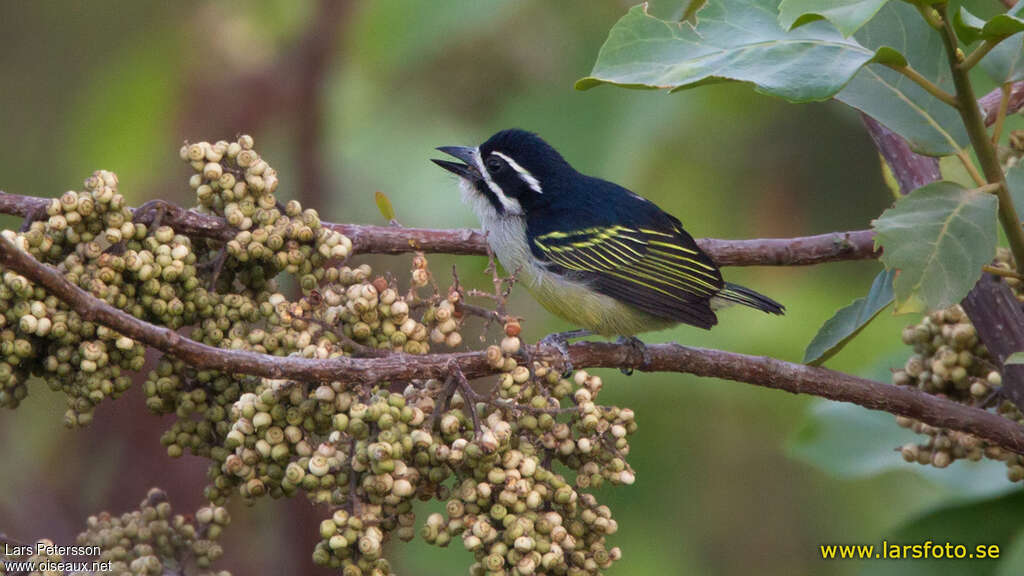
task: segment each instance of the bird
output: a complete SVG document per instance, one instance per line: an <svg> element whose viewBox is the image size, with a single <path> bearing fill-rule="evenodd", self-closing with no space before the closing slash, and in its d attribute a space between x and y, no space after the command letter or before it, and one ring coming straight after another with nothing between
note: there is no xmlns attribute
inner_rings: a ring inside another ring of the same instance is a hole
<svg viewBox="0 0 1024 576"><path fill-rule="evenodd" d="M635 335L683 324L709 329L717 324L716 309L736 303L772 314L784 314L785 306L751 289L724 281L720 269L675 218L647 199L620 185L578 172L560 153L538 135L518 128L499 131L479 146L443 146L436 149L460 161L435 159L431 161L458 177L462 200L477 215L491 250L507 272L512 273L545 309L581 328L546 336L541 342L558 348L569 371L567 343L570 339L592 335L614 337L637 348L648 361L646 347Z"/></svg>

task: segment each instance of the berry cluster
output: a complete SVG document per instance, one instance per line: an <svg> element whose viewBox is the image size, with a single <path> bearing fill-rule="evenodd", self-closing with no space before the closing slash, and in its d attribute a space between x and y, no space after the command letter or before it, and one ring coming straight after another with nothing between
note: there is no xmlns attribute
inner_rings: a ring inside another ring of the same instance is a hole
<svg viewBox="0 0 1024 576"><path fill-rule="evenodd" d="M902 334L903 342L914 350L902 369L894 371L892 379L895 385L912 386L932 394L940 394L952 400L969 405L984 406L994 398L1002 384L1002 377L985 346L979 340L975 329L959 304L950 308L933 312L925 316L920 323L906 327ZM977 461L984 457L1005 461L1008 467L1008 476L1011 481L1024 480L1024 460L1019 456L996 446L991 446L971 434L935 427L907 417L897 417L898 424L928 437L922 444L909 443L900 448L905 461L945 468L958 459ZM1024 424L1024 417L1012 402L1004 400L997 403L996 411L1008 418ZM1010 252L1000 248L993 266L1011 270ZM1013 278L1004 278L1020 300L1024 301L1024 291L1019 281Z"/></svg>
<svg viewBox="0 0 1024 576"><path fill-rule="evenodd" d="M111 573L124 574L157 575L182 572L186 569L198 568L198 576L230 576L224 571L215 572L210 570L211 563L222 555L222 548L216 541L231 518L223 507L203 507L191 518L173 513L165 492L152 488L140 505L139 509L119 516L113 516L106 512L88 518L86 530L78 535L77 542L80 546L98 547L102 554L97 560L110 562Z"/></svg>
<svg viewBox="0 0 1024 576"><path fill-rule="evenodd" d="M225 447L233 451L225 457L207 495L216 503L236 488L244 499L287 496L300 491L313 501L334 507L335 513L321 523L315 562L342 569L344 574L390 574L388 563L381 555L381 546L393 535L406 542L415 536L414 500L447 500L446 515L430 515L420 533L428 542L444 547L457 535L476 557L475 573L502 574L513 568L522 574L545 572L597 575L621 555L617 548L607 549L604 538L618 529L609 509L584 490L608 483L632 483L635 477L623 458L628 451L627 436L637 429L631 411L593 403L602 385L600 378L579 371L567 380L545 365L535 364L533 374L513 358L521 343L510 335L503 343L509 354L491 346L487 355L504 370L492 395L477 392L455 374L447 380L412 381L399 393L382 386L347 388L338 382L307 388L295 382L263 380L258 389L242 395L232 408ZM577 472L573 483L554 470L556 462Z"/></svg>
<svg viewBox="0 0 1024 576"><path fill-rule="evenodd" d="M140 511L117 519L104 515L90 520L83 542L101 542L124 570L141 574L163 571L164 562L188 548L197 567L205 568L221 551L213 541L227 520L222 508L233 495L251 503L262 496L287 497L300 493L328 510L312 559L348 575L392 573L381 549L392 538L408 541L417 535L415 500L445 501L445 514L432 514L418 532L429 542L443 547L457 536L474 556L473 574L599 574L621 555L605 543L618 525L590 491L606 484L631 484L636 476L625 460L636 424L632 410L596 404L602 379L581 371L564 377L543 363L524 362L517 320L465 304L459 284L440 294L424 255L415 254L405 292L392 275L375 275L368 265L340 265L351 254L351 240L322 224L314 211L276 200L277 174L254 150L250 136L235 141L183 145L179 154L195 171L190 180L199 211L223 218L235 230L230 238L189 237L162 223L173 206L150 204L133 213L124 204L113 173L97 172L80 192L68 192L20 233L3 233L92 294L138 318L175 329L189 329L188 337L214 347L273 355L325 359L347 355L426 354L434 347L459 348L465 319L473 313L504 321L505 338L486 349L487 361L500 375L473 388L454 364L445 378L396 382L296 382L205 370L165 354L145 375L143 387L148 409L175 417L161 439L169 455L195 454L209 459L208 507L196 512L195 525L171 514L161 494L151 495ZM143 370L145 348L136 341L84 320L62 303L13 272L0 270L0 404L13 408L25 395L27 377L38 374L69 397L68 424L85 425L99 401L120 395L131 383L131 373Z"/></svg>
<svg viewBox="0 0 1024 576"><path fill-rule="evenodd" d="M84 192L70 191L51 201L23 232L4 231L3 235L36 258L61 270L67 279L107 302L144 319L184 314L184 303L175 297L179 288L196 282L195 270L166 251L167 273L148 265L143 272L144 280L138 277L143 266L138 252L147 241L158 242L147 236L147 227L132 222L130 213L117 189L116 175L100 170L86 180ZM107 397L118 397L132 382L125 372L142 369L144 347L104 327L86 321L55 298L12 271L0 270L0 311L0 406L15 408L27 394L25 383L31 375L41 376L52 388L65 392L69 406L65 420L70 426L90 423L94 406ZM147 252L151 262L157 258L154 252ZM168 299L176 302L172 311L168 306Z"/></svg>

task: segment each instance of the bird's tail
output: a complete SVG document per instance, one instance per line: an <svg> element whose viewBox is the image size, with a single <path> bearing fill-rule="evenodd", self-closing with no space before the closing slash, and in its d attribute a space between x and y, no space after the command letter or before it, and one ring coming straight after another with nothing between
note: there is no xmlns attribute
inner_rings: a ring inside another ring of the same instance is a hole
<svg viewBox="0 0 1024 576"><path fill-rule="evenodd" d="M773 314L782 315L785 309L784 306L766 296L748 288L735 284L726 282L724 288L714 297L719 300L721 305L725 305L733 303L737 303L769 313Z"/></svg>

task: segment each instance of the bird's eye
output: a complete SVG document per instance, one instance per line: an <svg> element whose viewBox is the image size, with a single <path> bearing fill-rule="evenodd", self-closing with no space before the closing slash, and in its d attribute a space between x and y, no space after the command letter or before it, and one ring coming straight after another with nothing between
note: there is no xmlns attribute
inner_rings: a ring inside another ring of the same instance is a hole
<svg viewBox="0 0 1024 576"><path fill-rule="evenodd" d="M487 159L486 164L487 169L490 173L495 174L499 172L503 169L504 164L501 160L497 158L492 156Z"/></svg>

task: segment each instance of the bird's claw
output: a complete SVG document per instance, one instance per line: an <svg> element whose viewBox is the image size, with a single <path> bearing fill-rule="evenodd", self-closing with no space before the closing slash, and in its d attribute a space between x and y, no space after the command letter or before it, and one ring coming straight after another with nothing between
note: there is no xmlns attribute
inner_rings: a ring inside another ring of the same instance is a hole
<svg viewBox="0 0 1024 576"><path fill-rule="evenodd" d="M573 366L571 362L568 347L568 341L573 338L577 338L591 335L590 330L581 329L565 332L553 333L546 336L539 341L539 344L551 346L558 350L561 356L563 367L562 377L567 377L573 370Z"/></svg>
<svg viewBox="0 0 1024 576"><path fill-rule="evenodd" d="M619 337L616 343L630 346L635 353L639 354L642 366L647 367L650 363L650 356L645 343L635 336L628 337ZM634 368L620 368L621 372L626 375L630 375L634 372Z"/></svg>
<svg viewBox="0 0 1024 576"><path fill-rule="evenodd" d="M566 339L559 337L562 335L557 333L546 336L538 344L551 346L557 349L561 356L563 370L561 375L564 377L568 376L573 370L568 349L568 343Z"/></svg>

